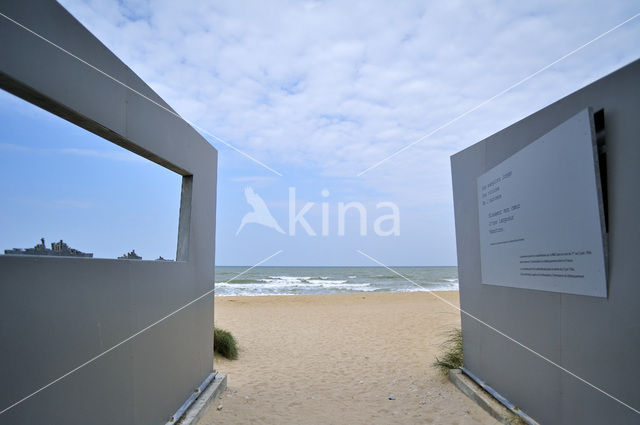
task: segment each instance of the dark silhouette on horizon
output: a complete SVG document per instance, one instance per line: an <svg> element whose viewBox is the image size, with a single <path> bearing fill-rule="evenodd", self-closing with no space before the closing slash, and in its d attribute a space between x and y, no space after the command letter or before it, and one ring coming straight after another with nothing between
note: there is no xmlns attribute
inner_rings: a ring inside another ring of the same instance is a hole
<svg viewBox="0 0 640 425"><path fill-rule="evenodd" d="M85 253L73 248L69 247L62 239L58 242L51 243L51 248L46 248L45 239L41 237L41 243L36 245L32 248L27 248L25 249L15 248L3 251L5 255L19 255L42 256L60 256L81 257L92 258L94 253Z"/></svg>

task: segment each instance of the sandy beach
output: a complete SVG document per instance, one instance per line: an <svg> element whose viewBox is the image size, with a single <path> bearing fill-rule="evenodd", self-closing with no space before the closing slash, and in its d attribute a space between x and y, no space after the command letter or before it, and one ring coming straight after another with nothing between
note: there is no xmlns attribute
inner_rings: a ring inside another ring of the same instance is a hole
<svg viewBox="0 0 640 425"><path fill-rule="evenodd" d="M445 338L444 332L460 325L459 312L427 293L393 293L377 294L349 294L249 297L215 297L215 326L230 330L239 341L240 351L239 360L231 361L215 356L215 369L228 375L228 389L211 407L199 424L458 424L494 424L498 423L455 388L430 365ZM437 294L458 305L458 291L438 292Z"/></svg>

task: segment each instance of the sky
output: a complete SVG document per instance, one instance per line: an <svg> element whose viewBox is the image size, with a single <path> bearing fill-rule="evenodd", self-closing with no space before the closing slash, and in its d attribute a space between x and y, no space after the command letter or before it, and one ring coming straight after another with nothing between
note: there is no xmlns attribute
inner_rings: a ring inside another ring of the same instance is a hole
<svg viewBox="0 0 640 425"><path fill-rule="evenodd" d="M61 4L158 93L219 151L216 238L216 265L253 265L282 250L264 265L324 266L373 265L358 249L388 265L457 265L450 167L450 156L640 57L640 16L575 52L575 50L640 12L638 1L460 2L323 2L83 1L65 0ZM0 249L32 247L44 236L48 243L62 238L74 248L111 259L134 249L146 259L175 258L180 186L180 177L2 91L0 95ZM282 231L250 221L238 232L243 217L254 210L244 193L250 188L263 202ZM355 207L344 212L344 232L340 231L341 204L357 203L367 216L366 220ZM300 222L289 223L299 213L315 236ZM295 206L291 212L291 191L295 191Z"/></svg>

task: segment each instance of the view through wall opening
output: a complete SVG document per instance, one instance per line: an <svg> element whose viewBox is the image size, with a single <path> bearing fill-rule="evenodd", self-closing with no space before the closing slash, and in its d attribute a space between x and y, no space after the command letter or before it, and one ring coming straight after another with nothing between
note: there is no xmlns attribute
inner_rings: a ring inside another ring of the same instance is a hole
<svg viewBox="0 0 640 425"><path fill-rule="evenodd" d="M175 260L176 252L182 176L120 147L84 129L0 89L0 255L45 255L80 256L91 253L93 258L119 258L151 260Z"/></svg>

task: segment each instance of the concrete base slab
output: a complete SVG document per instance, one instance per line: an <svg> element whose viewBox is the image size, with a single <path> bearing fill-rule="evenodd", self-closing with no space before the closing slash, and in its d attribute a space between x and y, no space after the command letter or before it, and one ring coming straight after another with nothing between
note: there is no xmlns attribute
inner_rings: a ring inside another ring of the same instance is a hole
<svg viewBox="0 0 640 425"><path fill-rule="evenodd" d="M179 425L195 425L204 415L210 406L227 387L227 376L218 372L215 377L201 394L191 405L186 411L177 423Z"/></svg>
<svg viewBox="0 0 640 425"><path fill-rule="evenodd" d="M501 403L482 388L475 382L464 374L458 369L452 369L449 373L449 380L466 395L498 421L503 424L508 425L526 425L526 422L507 408Z"/></svg>

